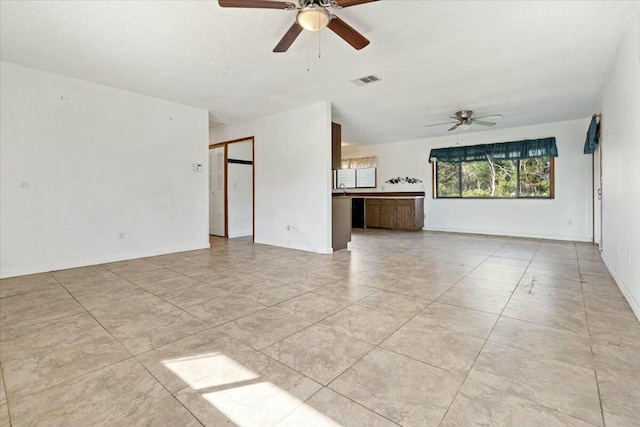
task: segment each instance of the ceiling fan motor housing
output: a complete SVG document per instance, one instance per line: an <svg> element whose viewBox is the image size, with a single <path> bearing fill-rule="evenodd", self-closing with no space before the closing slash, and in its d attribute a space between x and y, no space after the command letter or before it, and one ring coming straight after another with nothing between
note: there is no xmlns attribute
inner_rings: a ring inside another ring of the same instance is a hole
<svg viewBox="0 0 640 427"><path fill-rule="evenodd" d="M468 120L471 116L473 112L474 111L468 110L463 110L456 112L456 118L457 118L461 120Z"/></svg>
<svg viewBox="0 0 640 427"><path fill-rule="evenodd" d="M340 9L341 7L336 0L299 0L300 9L303 9L307 7L314 6L314 5L319 7L326 8L332 7Z"/></svg>

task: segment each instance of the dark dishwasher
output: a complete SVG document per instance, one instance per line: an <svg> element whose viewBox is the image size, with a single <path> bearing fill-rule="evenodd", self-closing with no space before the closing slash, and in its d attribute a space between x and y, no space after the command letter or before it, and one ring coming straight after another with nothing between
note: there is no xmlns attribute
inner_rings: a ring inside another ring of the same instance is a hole
<svg viewBox="0 0 640 427"><path fill-rule="evenodd" d="M365 228L365 199L361 198L352 198L352 228Z"/></svg>

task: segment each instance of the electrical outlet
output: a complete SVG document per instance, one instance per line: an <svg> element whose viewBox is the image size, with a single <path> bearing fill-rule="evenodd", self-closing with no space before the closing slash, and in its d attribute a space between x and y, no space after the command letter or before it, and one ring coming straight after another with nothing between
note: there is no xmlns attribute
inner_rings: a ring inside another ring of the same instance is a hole
<svg viewBox="0 0 640 427"><path fill-rule="evenodd" d="M286 225L286 230L291 231L293 227L290 225Z"/></svg>
<svg viewBox="0 0 640 427"><path fill-rule="evenodd" d="M123 239L125 238L125 233L123 232L119 232L118 235L118 239L122 240Z"/></svg>

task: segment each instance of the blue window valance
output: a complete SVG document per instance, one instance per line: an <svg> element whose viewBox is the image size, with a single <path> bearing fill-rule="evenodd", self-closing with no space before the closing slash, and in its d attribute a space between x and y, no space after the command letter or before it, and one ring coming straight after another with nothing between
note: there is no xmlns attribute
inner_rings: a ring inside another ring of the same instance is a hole
<svg viewBox="0 0 640 427"><path fill-rule="evenodd" d="M495 159L504 160L510 160L525 159L541 157L557 157L558 155L555 137L550 137L546 138L479 145L432 149L429 157L431 161L435 160L445 162L469 162L486 160L488 155Z"/></svg>
<svg viewBox="0 0 640 427"><path fill-rule="evenodd" d="M594 153L598 146L599 142L599 125L596 120L596 115L594 115L590 123L589 127L587 131L585 143L583 150L584 154L590 154Z"/></svg>

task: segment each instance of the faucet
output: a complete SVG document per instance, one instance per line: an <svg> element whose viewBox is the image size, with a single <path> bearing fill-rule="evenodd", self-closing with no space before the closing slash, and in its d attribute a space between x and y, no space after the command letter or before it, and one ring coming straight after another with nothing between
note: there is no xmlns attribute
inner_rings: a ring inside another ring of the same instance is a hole
<svg viewBox="0 0 640 427"><path fill-rule="evenodd" d="M339 184L338 188L343 190L343 192L342 196L345 197L346 197L346 187L344 183L340 183L342 184Z"/></svg>

